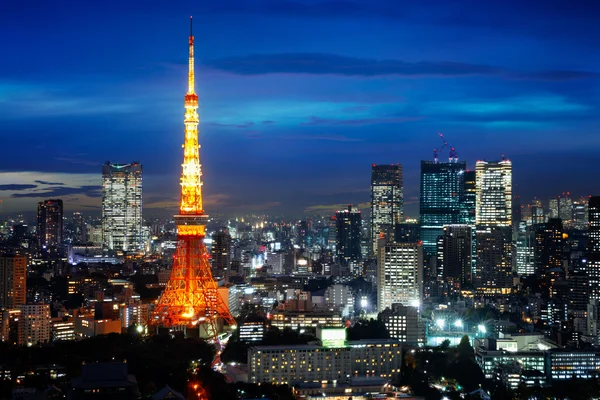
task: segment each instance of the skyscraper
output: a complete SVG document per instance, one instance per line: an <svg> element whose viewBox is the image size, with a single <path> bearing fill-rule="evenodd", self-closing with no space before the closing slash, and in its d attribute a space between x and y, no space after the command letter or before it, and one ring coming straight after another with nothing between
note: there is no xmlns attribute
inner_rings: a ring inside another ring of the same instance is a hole
<svg viewBox="0 0 600 400"><path fill-rule="evenodd" d="M563 234L563 227L562 220L558 218L550 218L547 223L536 225L535 242L534 250L535 258L535 268L539 276L546 281L547 286L551 286L558 279L564 277L566 271L562 268L563 260L563 249L564 245Z"/></svg>
<svg viewBox="0 0 600 400"><path fill-rule="evenodd" d="M378 311L380 312L391 306L395 303L400 303L406 306L413 306L418 305L422 297L423 275L423 249L421 243L387 243L378 248L378 270L377 278L378 282L377 286L378 296Z"/></svg>
<svg viewBox="0 0 600 400"><path fill-rule="evenodd" d="M371 178L371 203L370 224L371 246L373 254L377 254L377 246L380 234L383 233L393 238L394 226L402 221L403 213L403 186L402 165L398 164L386 165L377 165L373 164Z"/></svg>
<svg viewBox="0 0 600 400"><path fill-rule="evenodd" d="M507 158L497 162L478 161L476 164L476 225L495 226L512 226L512 164Z"/></svg>
<svg viewBox="0 0 600 400"><path fill-rule="evenodd" d="M600 196L594 196L589 199L588 207L589 219L588 238L587 271L589 278L589 290L590 300L600 300Z"/></svg>
<svg viewBox="0 0 600 400"><path fill-rule="evenodd" d="M136 162L129 164L116 164L108 162L102 166L103 189L102 194L102 221L103 243L105 248L111 250L119 252L139 252L143 250L142 219L142 165Z"/></svg>
<svg viewBox="0 0 600 400"><path fill-rule="evenodd" d="M535 275L534 250L535 236L533 230L526 225L525 221L521 221L517 230L516 245L516 264L517 274L521 276Z"/></svg>
<svg viewBox="0 0 600 400"><path fill-rule="evenodd" d="M63 201L60 199L50 199L38 203L38 226L38 241L39 249L43 256L57 256L59 248L63 241Z"/></svg>
<svg viewBox="0 0 600 400"><path fill-rule="evenodd" d="M569 228L571 227L573 216L573 201L570 196L570 192L565 192L559 197L558 202L558 207L559 217L562 221L564 227Z"/></svg>
<svg viewBox="0 0 600 400"><path fill-rule="evenodd" d="M343 265L347 265L351 262L356 262L361 260L361 244L362 216L360 210L349 204L347 210L341 210L336 213L336 252L338 261Z"/></svg>
<svg viewBox="0 0 600 400"><path fill-rule="evenodd" d="M475 268L476 273L475 280L475 285L477 290L484 295L509 294L512 287L512 228L503 226L477 226L476 239L476 252L477 262Z"/></svg>
<svg viewBox="0 0 600 400"><path fill-rule="evenodd" d="M573 228L580 230L588 230L588 198L582 197L573 203Z"/></svg>
<svg viewBox="0 0 600 400"><path fill-rule="evenodd" d="M502 161L491 162L481 161L476 162L476 252L475 281L477 290L484 295L509 294L512 287L512 164L509 160L503 158Z"/></svg>
<svg viewBox="0 0 600 400"><path fill-rule="evenodd" d="M464 199L465 181L464 173L466 168L466 162L453 161L449 162L421 161L420 198L421 238L423 242L423 250L426 256L432 256L436 255L437 238L443 234L443 225L461 224L461 210L466 216L462 203Z"/></svg>
<svg viewBox="0 0 600 400"><path fill-rule="evenodd" d="M231 237L227 231L218 231L212 235L212 243L211 254L213 275L215 276L224 277L228 279L230 275L231 253Z"/></svg>
<svg viewBox="0 0 600 400"><path fill-rule="evenodd" d="M464 288L470 286L472 279L472 228L468 225L448 225L443 228L443 234L440 238L441 243L440 250L440 254L438 254L438 267L442 272L443 280L458 288Z"/></svg>
<svg viewBox="0 0 600 400"><path fill-rule="evenodd" d="M469 170L464 172L464 184L463 199L461 202L461 218L460 223L475 227L476 215L476 170Z"/></svg>
<svg viewBox="0 0 600 400"><path fill-rule="evenodd" d="M25 255L0 255L0 308L4 307L10 309L15 308L26 303L26 287L27 259Z"/></svg>

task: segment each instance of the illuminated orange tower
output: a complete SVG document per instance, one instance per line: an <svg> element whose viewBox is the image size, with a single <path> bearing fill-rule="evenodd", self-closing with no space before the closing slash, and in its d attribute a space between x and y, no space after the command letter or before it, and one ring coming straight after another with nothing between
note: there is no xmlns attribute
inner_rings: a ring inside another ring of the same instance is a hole
<svg viewBox="0 0 600 400"><path fill-rule="evenodd" d="M188 90L185 96L185 120L184 157L182 167L180 212L174 216L177 225L178 239L171 275L165 290L160 298L149 321L150 325L179 329L186 327L198 327L202 336L217 341L219 318L234 328L236 323L226 304L219 295L217 284L213 278L209 261L209 256L204 242L206 222L208 218L203 209L201 170L198 139L198 98L194 88L194 39L191 25L192 21L190 16L189 59Z"/></svg>

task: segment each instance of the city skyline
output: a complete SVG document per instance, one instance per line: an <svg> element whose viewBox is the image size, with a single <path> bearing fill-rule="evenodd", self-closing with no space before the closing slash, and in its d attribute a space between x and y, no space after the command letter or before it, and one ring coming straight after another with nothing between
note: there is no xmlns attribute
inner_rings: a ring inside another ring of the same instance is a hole
<svg viewBox="0 0 600 400"><path fill-rule="evenodd" d="M175 139L182 133L180 99L186 68L185 50L173 45L184 32L184 20L193 13L197 22L197 79L200 104L200 138L207 187L206 200L208 213L261 211L294 214L331 211L345 204L368 203L370 164L403 164L406 215L417 216L420 160L433 160L433 148L441 147L436 132L442 132L471 170L478 159L499 160L504 153L514 164L514 192L526 202L535 195L545 200L566 191L588 196L598 190L586 178L600 171L594 164L598 121L597 104L598 56L593 50L600 38L596 30L598 5L591 2L545 4L543 11L523 1L500 4L401 4L382 1L365 6L358 2L228 2L222 6L186 4L170 5L139 13L140 3L132 1L116 10L89 5L26 7L14 4L2 6L8 18L0 34L11 34L0 83L0 127L7 148L23 149L6 153L0 168L0 213L35 211L36 202L51 198L63 198L66 211L100 212L101 164L136 159L145 164L145 209L177 208L179 192L177 182L181 152Z"/></svg>

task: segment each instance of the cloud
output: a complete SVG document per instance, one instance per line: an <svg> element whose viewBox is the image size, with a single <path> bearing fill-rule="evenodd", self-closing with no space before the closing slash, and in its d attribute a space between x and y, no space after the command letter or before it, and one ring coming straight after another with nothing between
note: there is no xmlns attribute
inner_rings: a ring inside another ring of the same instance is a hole
<svg viewBox="0 0 600 400"><path fill-rule="evenodd" d="M39 180L35 180L34 182L45 185L64 185L64 183L58 182L51 182Z"/></svg>
<svg viewBox="0 0 600 400"><path fill-rule="evenodd" d="M84 194L88 197L96 198L102 196L101 192L102 186L91 185L87 186L75 187L69 187L59 186L44 188L44 191L38 191L27 193L15 193L10 196L13 198L30 198L55 197L66 196L76 194Z"/></svg>
<svg viewBox="0 0 600 400"><path fill-rule="evenodd" d="M598 77L596 73L584 71L557 70L553 71L514 71L504 68L485 65L445 61L433 61L407 62L395 59L379 60L365 58L349 57L332 54L316 53L285 53L281 54L255 54L244 56L207 60L203 64L210 68L241 75L261 75L275 73L354 76L363 77L391 76L410 77L448 77L493 76L514 79L522 79L552 81L562 81Z"/></svg>
<svg viewBox="0 0 600 400"><path fill-rule="evenodd" d="M208 126L222 127L231 128L235 128L246 129L251 127L254 126L254 122L248 121L243 123L237 124L228 124L212 122L207 123Z"/></svg>
<svg viewBox="0 0 600 400"><path fill-rule="evenodd" d="M2 184L4 185L0 185L0 191L15 191L32 189L37 188L37 185L29 184Z"/></svg>
<svg viewBox="0 0 600 400"><path fill-rule="evenodd" d="M329 119L311 116L309 120L301 125L310 126L320 125L339 126L359 126L381 124L387 124L400 123L419 120L423 119L423 117L402 117L376 118L354 119Z"/></svg>
<svg viewBox="0 0 600 400"><path fill-rule="evenodd" d="M302 140L323 140L327 141L348 142L360 142L364 140L360 138L356 138L348 137L343 135L335 134L295 134L291 135L281 136L281 139Z"/></svg>

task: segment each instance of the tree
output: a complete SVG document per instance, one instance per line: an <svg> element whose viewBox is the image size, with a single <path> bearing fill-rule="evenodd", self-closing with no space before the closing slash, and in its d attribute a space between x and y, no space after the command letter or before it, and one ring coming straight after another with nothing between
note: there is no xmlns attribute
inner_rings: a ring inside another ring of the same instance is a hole
<svg viewBox="0 0 600 400"><path fill-rule="evenodd" d="M348 340L375 339L385 339L389 338L389 333L384 323L380 320L371 319L369 320L360 320L348 329Z"/></svg>
<svg viewBox="0 0 600 400"><path fill-rule="evenodd" d="M458 356L459 360L473 360L474 362L474 350L472 346L471 345L468 335L464 335L459 344L457 347L458 351Z"/></svg>

